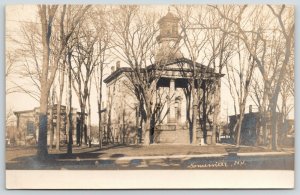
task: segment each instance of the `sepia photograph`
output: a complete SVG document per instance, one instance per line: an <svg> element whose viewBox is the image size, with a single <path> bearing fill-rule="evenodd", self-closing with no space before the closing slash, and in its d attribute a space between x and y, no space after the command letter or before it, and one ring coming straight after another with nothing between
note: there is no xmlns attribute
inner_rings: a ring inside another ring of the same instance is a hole
<svg viewBox="0 0 300 195"><path fill-rule="evenodd" d="M214 189L225 188L294 188L295 144L295 91L294 86L295 50L295 9L294 5L276 4L178 4L146 5L122 4L109 5L49 4L29 5L15 4L5 6L5 80L6 84L5 153L6 189L157 189L184 188L193 189L210 188Z"/></svg>

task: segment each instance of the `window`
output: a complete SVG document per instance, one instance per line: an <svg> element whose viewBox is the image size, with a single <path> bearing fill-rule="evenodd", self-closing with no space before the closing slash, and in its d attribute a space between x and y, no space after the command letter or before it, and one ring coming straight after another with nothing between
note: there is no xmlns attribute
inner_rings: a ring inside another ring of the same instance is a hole
<svg viewBox="0 0 300 195"><path fill-rule="evenodd" d="M172 28L172 35L177 35L178 34L177 29L178 29L176 25L173 25Z"/></svg>
<svg viewBox="0 0 300 195"><path fill-rule="evenodd" d="M33 135L35 132L35 126L33 121L27 121L27 135Z"/></svg>

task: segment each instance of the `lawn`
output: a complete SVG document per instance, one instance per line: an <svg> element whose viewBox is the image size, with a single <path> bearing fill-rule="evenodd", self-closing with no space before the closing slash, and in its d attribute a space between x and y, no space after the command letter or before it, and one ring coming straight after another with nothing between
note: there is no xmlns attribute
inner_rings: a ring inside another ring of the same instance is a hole
<svg viewBox="0 0 300 195"><path fill-rule="evenodd" d="M221 154L226 153L225 149L228 145L205 146L185 145L162 145L154 144L149 146L135 145L122 145L106 146L102 149L100 149L96 146L92 146L91 148L85 147L81 147L73 146L73 156L83 156L88 157L89 155L94 157L95 155L103 157L112 157L135 156L153 156L176 155L186 155L209 154ZM16 159L22 157L30 157L35 156L37 149L33 146L20 146L16 147L6 147L6 162L12 162ZM257 147L241 146L240 153L255 152L267 152L271 150L269 150L261 147ZM63 157L66 152L66 147L62 146L60 151L54 150L49 150L50 157L51 156Z"/></svg>
<svg viewBox="0 0 300 195"><path fill-rule="evenodd" d="M154 144L149 146L135 145L116 145L106 146L100 150L97 146L92 146L91 148L74 146L72 155L66 155L66 147L62 146L60 151L50 150L47 160L39 161L36 156L37 148L32 146L20 147L7 147L6 152L6 170L57 170L61 169L80 170L109 169L111 170L120 169L187 169L193 162L207 162L211 163L220 162L227 162L228 158L225 148L230 146L219 144L215 146L175 145L168 145ZM260 147L241 146L239 153L253 153L248 155L241 155L239 158L249 161L247 167L251 169L280 169L284 168L293 169L293 153L281 153L274 156L265 157L266 153L259 155L256 153L265 152L270 152L270 150ZM280 162L274 165L274 161ZM234 159L229 159L230 162ZM242 169L243 167L237 167Z"/></svg>

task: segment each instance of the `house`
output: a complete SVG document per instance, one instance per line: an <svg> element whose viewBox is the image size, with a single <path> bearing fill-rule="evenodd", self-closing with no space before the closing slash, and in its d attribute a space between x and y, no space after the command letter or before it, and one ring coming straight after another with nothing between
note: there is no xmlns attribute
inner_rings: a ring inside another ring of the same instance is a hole
<svg viewBox="0 0 300 195"><path fill-rule="evenodd" d="M36 144L38 140L39 126L38 127L39 121L39 108L37 107L31 110L15 111L14 114L16 117L16 126L13 133L9 133L10 139L14 140L15 144L20 145L32 145ZM48 111L47 140L48 146L50 143L50 139L51 129L53 129L54 144L56 139L56 135L55 130L56 132L57 109L57 104L49 107ZM68 139L68 132L66 129L67 118L66 117L66 106L61 105L61 109L60 142L62 143L66 143ZM76 125L77 121L79 117L79 112L76 112L76 109L72 108L73 128L73 140L75 140L77 134ZM9 131L9 129L6 130Z"/></svg>
<svg viewBox="0 0 300 195"><path fill-rule="evenodd" d="M250 146L259 145L269 145L272 134L271 127L271 123L270 114L266 114L265 116L259 112L252 112L252 107L250 104L249 109L249 113L245 113L242 121L240 139L240 144L245 145L252 145ZM294 120L284 120L282 113L276 112L277 122L277 133L278 139L277 141L279 145L291 145L292 140L288 139L293 131ZM229 123L228 127L231 133L232 138L237 134L234 129L234 128L240 115L233 115L229 117Z"/></svg>

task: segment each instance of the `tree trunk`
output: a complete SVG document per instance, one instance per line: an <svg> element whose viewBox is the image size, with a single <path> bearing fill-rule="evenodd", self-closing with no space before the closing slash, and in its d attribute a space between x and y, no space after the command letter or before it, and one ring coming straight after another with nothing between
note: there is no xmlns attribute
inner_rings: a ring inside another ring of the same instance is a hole
<svg viewBox="0 0 300 195"><path fill-rule="evenodd" d="M206 93L207 95L206 89L207 89L205 81L203 83L204 87L203 88L203 135L204 143L207 144L207 108Z"/></svg>
<svg viewBox="0 0 300 195"><path fill-rule="evenodd" d="M184 89L184 93L186 100L186 115L187 121L185 122L188 122L189 132L189 140L191 144L192 142L192 130L191 126L192 128L191 112L191 92L189 88L188 87L185 91Z"/></svg>
<svg viewBox="0 0 300 195"><path fill-rule="evenodd" d="M238 120L237 131L236 146L239 146L240 145L240 141L241 129L243 117L244 114L242 113L240 113L240 116Z"/></svg>
<svg viewBox="0 0 300 195"><path fill-rule="evenodd" d="M151 123L152 114L153 114L151 110L151 105L152 107L151 100L150 98L153 97L149 94L148 93L147 97L143 97L148 99L145 100L145 107L146 111L145 118L145 124L143 133L144 141L144 145L150 145L150 134L152 126Z"/></svg>
<svg viewBox="0 0 300 195"><path fill-rule="evenodd" d="M61 108L62 98L64 86L64 77L65 69L65 65L63 65L62 70L60 73L60 78L59 85L60 83L59 92L59 96L57 104L57 115L56 132L56 150L59 150L60 148L60 137L61 121Z"/></svg>
<svg viewBox="0 0 300 195"><path fill-rule="evenodd" d="M92 137L91 132L91 109L90 98L90 94L88 94L88 127L87 132L88 130L87 134L88 144L90 148L91 146L91 140L92 139L91 135ZM91 89L91 86L90 87Z"/></svg>
<svg viewBox="0 0 300 195"><path fill-rule="evenodd" d="M125 141L126 130L125 129L125 108L123 108L122 117L122 128L121 126L122 130L122 140L123 144L127 143Z"/></svg>
<svg viewBox="0 0 300 195"><path fill-rule="evenodd" d="M217 128L219 124L219 120L220 106L220 91L221 83L219 79L216 84L216 90L214 96L214 101L213 105L214 109L213 120L212 139L212 145L216 145L217 137Z"/></svg>
<svg viewBox="0 0 300 195"><path fill-rule="evenodd" d="M192 101L192 107L193 105L192 110L192 144L196 144L197 142L197 95L195 89L195 79L192 79L191 87Z"/></svg>
<svg viewBox="0 0 300 195"><path fill-rule="evenodd" d="M293 35L290 35L290 37L286 37L286 50L285 57L280 73L278 81L276 85L274 94L273 95L270 103L271 105L271 116L272 140L272 150L277 150L277 118L276 109L279 93L281 89L282 82L284 78L286 75L286 71L288 64L290 56L291 48L291 36Z"/></svg>
<svg viewBox="0 0 300 195"><path fill-rule="evenodd" d="M61 99L62 93L60 93L58 102L57 103L57 113L56 128L56 150L59 150L60 148L60 132L61 124L60 126L61 120Z"/></svg>
<svg viewBox="0 0 300 195"><path fill-rule="evenodd" d="M276 105L275 101L273 102L271 102L271 128L272 132L271 130L272 136L272 150L275 151L276 151L278 147L277 142L277 136L278 138L277 132L278 134L277 129L277 121L278 119L276 111ZM275 105L275 106L273 105L274 103Z"/></svg>
<svg viewBox="0 0 300 195"><path fill-rule="evenodd" d="M112 100L109 104L108 111L108 115L107 130L107 143L109 142L113 142L112 135L112 126L111 119L112 111L111 113L112 107L112 103L111 105Z"/></svg>
<svg viewBox="0 0 300 195"><path fill-rule="evenodd" d="M245 105L246 101L244 100L242 104L240 106L240 113L238 121L237 130L237 134L236 145L237 147L240 146L241 129L243 121L245 109ZM247 95L246 97L244 97L246 100Z"/></svg>
<svg viewBox="0 0 300 195"><path fill-rule="evenodd" d="M71 60L71 52L68 52L68 104L69 102L68 108L69 106L68 115L68 122L69 126L68 130L69 132L69 136L67 152L68 154L72 154L73 134L73 128L72 111L72 83Z"/></svg>
<svg viewBox="0 0 300 195"><path fill-rule="evenodd" d="M39 122L39 130L38 147L37 154L40 159L44 159L47 158L48 153L47 146L47 117L48 97L49 93L42 84L42 86L40 102Z"/></svg>
<svg viewBox="0 0 300 195"><path fill-rule="evenodd" d="M98 113L99 117L98 130L99 136L98 134L99 138L98 136L99 142L99 148L102 148L102 126L101 128L102 123L102 119L101 112L102 108L100 100L98 102ZM100 99L102 99L101 97Z"/></svg>
<svg viewBox="0 0 300 195"><path fill-rule="evenodd" d="M87 127L85 123L85 112L87 99L89 95L88 84L88 79L84 81L84 87L83 94L80 93L82 93L80 89L79 92L79 96L78 96L80 104L81 110L81 118L80 123L81 121L80 128L80 143L82 146L82 139L84 140L84 144L87 145Z"/></svg>
<svg viewBox="0 0 300 195"><path fill-rule="evenodd" d="M46 158L48 154L47 145L47 118L48 102L48 98L51 85L53 80L48 83L49 60L50 52L50 41L52 30L52 22L58 5L53 5L52 7L48 7L48 15L47 12L47 5L42 5L38 7L41 24L42 34L41 32L42 52L42 72L40 81L41 83L40 107L39 120L39 132L38 147L37 154L38 158L42 159ZM53 79L55 75L55 72L50 73ZM51 70L56 71L55 68Z"/></svg>
<svg viewBox="0 0 300 195"><path fill-rule="evenodd" d="M67 152L68 154L72 154L73 134L73 128L72 111L72 93L71 80L72 78L71 73L71 69L69 64L68 76L69 78L68 87L68 104L69 102L68 108L69 106L67 117L68 115L68 135L69 135Z"/></svg>
<svg viewBox="0 0 300 195"><path fill-rule="evenodd" d="M140 112L139 111L139 106L138 105L135 107L136 111L135 109L136 113L135 112L136 116L136 122L135 120L136 124L135 123L136 127L136 131L135 142L136 144L140 143L139 132L139 125L140 127L139 122L140 122L139 119Z"/></svg>
<svg viewBox="0 0 300 195"><path fill-rule="evenodd" d="M54 132L53 117L53 111L54 101L52 101L52 107L50 111L50 124L49 122L50 130L50 144L49 149L52 150L54 137Z"/></svg>
<svg viewBox="0 0 300 195"><path fill-rule="evenodd" d="M47 145L47 117L48 101L49 91L47 82L49 63L49 57L50 53L49 42L51 34L47 33L49 32L49 30L47 26L46 6L43 6L40 10L40 14L42 26L42 34L43 56L42 74L41 83L41 90L40 103L39 124L39 132L38 147L37 154L40 159L44 159L46 158L48 154ZM51 33L51 29L50 28L50 33Z"/></svg>
<svg viewBox="0 0 300 195"><path fill-rule="evenodd" d="M81 104L81 109L80 124L80 144L81 146L84 142L85 146L87 144L85 128L85 106L86 108L85 103L85 102L84 100Z"/></svg>
<svg viewBox="0 0 300 195"><path fill-rule="evenodd" d="M262 127L261 127L263 135L263 145L266 145L267 143L267 125L266 116L267 112L266 107L267 94L264 94L263 93L263 97L262 108L263 109L262 112L261 116L262 118ZM264 92L266 93L266 91Z"/></svg>
<svg viewBox="0 0 300 195"><path fill-rule="evenodd" d="M150 117L147 116L144 127L143 135L144 139L143 145L148 146L150 145Z"/></svg>
<svg viewBox="0 0 300 195"><path fill-rule="evenodd" d="M102 107L102 90L103 82L102 84L103 76L103 65L101 62L100 66L100 70L99 87L99 98L98 107L99 123L99 148L102 148L103 143L102 142L103 137L102 126L101 127L102 123L102 117L101 113Z"/></svg>

